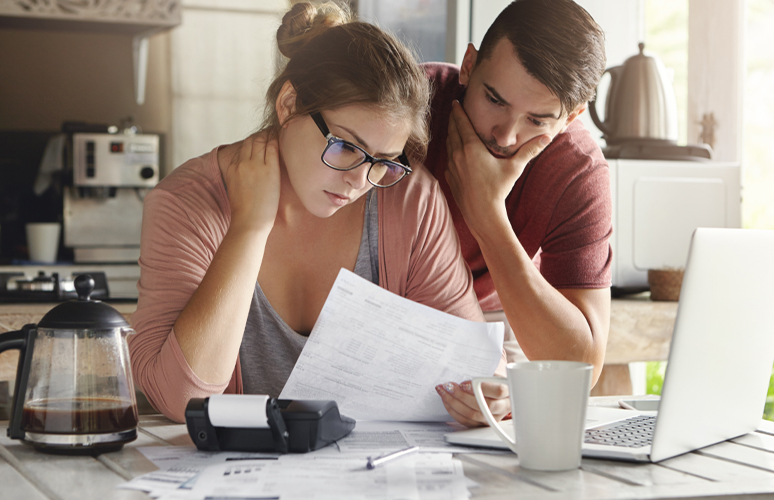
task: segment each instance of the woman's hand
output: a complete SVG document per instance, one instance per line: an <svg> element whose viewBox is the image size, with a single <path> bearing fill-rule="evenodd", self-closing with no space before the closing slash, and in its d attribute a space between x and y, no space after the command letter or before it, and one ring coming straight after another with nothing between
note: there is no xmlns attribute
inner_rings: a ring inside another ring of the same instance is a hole
<svg viewBox="0 0 774 500"><path fill-rule="evenodd" d="M436 390L440 396L446 409L455 420L468 427L487 425L487 422L479 407L473 391L471 381L466 381L459 384L451 382L436 386ZM505 379L503 384L483 383L481 388L488 406L496 421L499 421L510 412L509 388Z"/></svg>
<svg viewBox="0 0 774 500"><path fill-rule="evenodd" d="M236 227L270 231L273 226L278 208L280 193L280 176L278 143L276 135L268 131L262 131L251 136L240 143L239 151L232 156L230 164L226 167L224 175L231 211L231 226Z"/></svg>

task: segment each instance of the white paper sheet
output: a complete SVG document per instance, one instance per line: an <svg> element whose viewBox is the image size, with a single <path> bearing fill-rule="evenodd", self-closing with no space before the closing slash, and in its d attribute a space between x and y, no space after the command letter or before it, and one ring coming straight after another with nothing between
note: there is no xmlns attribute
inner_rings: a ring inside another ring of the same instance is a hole
<svg viewBox="0 0 774 500"><path fill-rule="evenodd" d="M367 500L384 500L397 498L409 500L438 499L464 499L469 496L462 468L452 459L450 454L416 454L371 470L365 468L366 461L362 457L306 454L302 455L286 455L274 462L257 462L247 461L211 466L204 471L196 483L189 498L220 498L229 497L250 498L279 497L283 500L338 500L342 498L357 498Z"/></svg>
<svg viewBox="0 0 774 500"><path fill-rule="evenodd" d="M378 454L417 445L422 453L432 453L436 452L447 453L481 453L481 449L451 445L445 440L444 435L450 432L465 429L462 425L455 422L406 422L384 421L360 421L350 435L337 441L337 446L342 453L361 453Z"/></svg>
<svg viewBox="0 0 774 500"><path fill-rule="evenodd" d="M443 438L443 434L463 427L458 423L374 421L361 421L353 433L329 447L311 453L282 455L263 453L224 452L202 452L191 446L183 447L159 446L138 448L143 455L161 469L138 477L118 488L138 489L162 500L203 500L207 498L280 498L284 500L338 500L342 498L361 498L365 500L395 499L442 500L466 499L475 483L465 478L461 462L451 459L451 452L482 450L449 446ZM371 470L366 469L367 457L409 446L420 446L420 453L402 458Z"/></svg>
<svg viewBox="0 0 774 500"><path fill-rule="evenodd" d="M188 487L192 485L201 472L211 465L231 461L262 458L267 459L276 459L280 455L275 453L217 452L198 451L194 446L152 446L137 448L141 453L160 469L159 470L139 476L126 483L120 484L118 488L144 491L154 498L173 493L182 494L179 488L190 491Z"/></svg>
<svg viewBox="0 0 774 500"><path fill-rule="evenodd" d="M501 358L504 327L502 323L480 323L462 319L400 297L342 268L336 280L305 346L280 396L285 399L312 399L335 400L344 415L360 420L444 421L451 420L434 388L438 384L451 381L460 382L479 376L492 376Z"/></svg>

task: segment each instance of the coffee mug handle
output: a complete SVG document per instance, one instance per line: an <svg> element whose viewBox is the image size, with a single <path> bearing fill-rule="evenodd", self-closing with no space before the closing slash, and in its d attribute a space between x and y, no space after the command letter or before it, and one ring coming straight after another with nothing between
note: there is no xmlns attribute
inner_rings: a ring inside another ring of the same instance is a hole
<svg viewBox="0 0 774 500"><path fill-rule="evenodd" d="M481 387L481 383L490 382L500 384L508 384L508 379L500 377L478 377L472 379L473 390L479 406L485 418L489 424L496 432L500 439L504 441L514 453L518 453L516 447L516 442L504 432L500 425L496 422L484 398Z"/></svg>

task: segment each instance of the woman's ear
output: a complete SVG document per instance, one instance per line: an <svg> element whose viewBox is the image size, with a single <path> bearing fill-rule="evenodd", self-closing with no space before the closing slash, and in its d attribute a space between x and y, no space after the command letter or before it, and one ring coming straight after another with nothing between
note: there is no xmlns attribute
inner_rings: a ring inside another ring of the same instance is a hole
<svg viewBox="0 0 774 500"><path fill-rule="evenodd" d="M284 127L287 121L292 117L296 110L296 101L297 95L295 89L290 81L288 79L283 85L278 95L275 105L279 123L281 127Z"/></svg>

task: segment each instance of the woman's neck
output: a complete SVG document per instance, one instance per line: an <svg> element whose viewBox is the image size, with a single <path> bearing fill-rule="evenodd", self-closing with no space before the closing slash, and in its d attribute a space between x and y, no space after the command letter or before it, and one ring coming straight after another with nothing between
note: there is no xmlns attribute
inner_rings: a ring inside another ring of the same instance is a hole
<svg viewBox="0 0 774 500"><path fill-rule="evenodd" d="M280 199L274 227L281 227L285 230L302 228L306 231L313 230L329 230L331 225L344 224L348 225L349 216L355 217L361 220L366 196L365 196L348 206L342 208L333 216L323 219L315 216L308 211L299 198L290 181L281 152L280 153ZM219 148L217 155L219 168L223 177L226 170L235 156L239 154L241 142L238 142Z"/></svg>
<svg viewBox="0 0 774 500"><path fill-rule="evenodd" d="M280 197L275 226L280 225L290 228L307 225L311 221L318 218L311 214L302 203L290 180L286 167L281 155L280 156Z"/></svg>

